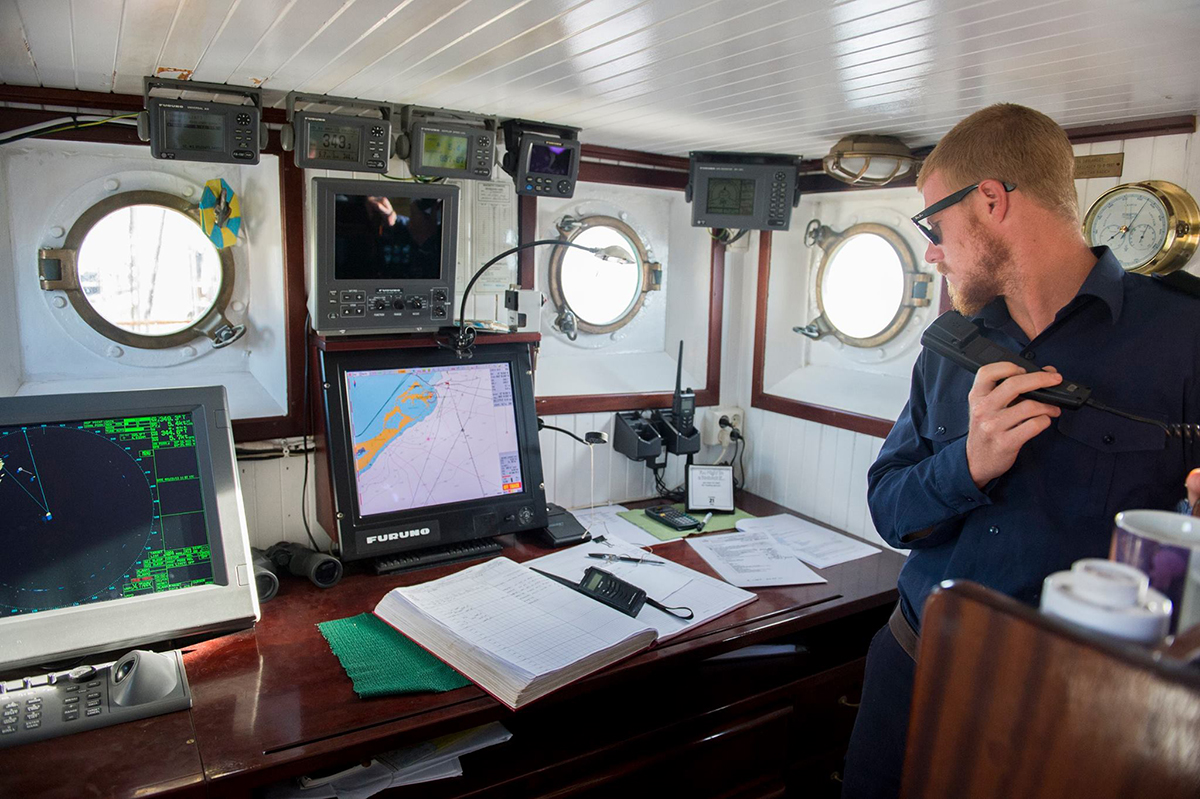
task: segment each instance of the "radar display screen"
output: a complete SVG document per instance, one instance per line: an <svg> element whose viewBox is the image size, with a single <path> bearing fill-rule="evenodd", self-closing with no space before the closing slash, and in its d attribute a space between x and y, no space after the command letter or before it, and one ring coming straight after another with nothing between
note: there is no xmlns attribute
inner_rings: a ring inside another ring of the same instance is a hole
<svg viewBox="0 0 1200 799"><path fill-rule="evenodd" d="M363 516L520 493L524 490L520 460L514 392L509 364L503 362L350 372L345 373L349 428L353 446L353 465L358 494L359 513Z"/></svg>
<svg viewBox="0 0 1200 799"><path fill-rule="evenodd" d="M206 512L193 421L190 412L24 426L0 426L0 518L4 527L5 551L0 560L0 618L214 583Z"/></svg>
<svg viewBox="0 0 1200 799"><path fill-rule="evenodd" d="M347 125L340 125L321 121L309 120L307 131L308 142L307 158L311 160L329 160L351 162L358 162L361 153L359 128Z"/></svg>
<svg viewBox="0 0 1200 799"><path fill-rule="evenodd" d="M423 167L446 169L465 170L468 166L468 152L469 140L467 136L452 135L429 132L424 132L421 161Z"/></svg>
<svg viewBox="0 0 1200 799"><path fill-rule="evenodd" d="M223 152L225 148L225 115L220 113L212 113L196 111L164 110L164 126L166 147L170 150L185 151Z"/></svg>
<svg viewBox="0 0 1200 799"><path fill-rule="evenodd" d="M707 183L708 187L706 207L706 213L727 215L752 216L754 212L756 181L736 178L710 178Z"/></svg>

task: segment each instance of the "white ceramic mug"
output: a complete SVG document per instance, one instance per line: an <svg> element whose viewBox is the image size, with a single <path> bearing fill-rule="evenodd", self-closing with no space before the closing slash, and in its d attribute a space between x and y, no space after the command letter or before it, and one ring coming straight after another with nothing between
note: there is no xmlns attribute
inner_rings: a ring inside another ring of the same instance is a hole
<svg viewBox="0 0 1200 799"><path fill-rule="evenodd" d="M1200 518L1167 511L1149 510L1130 510L1116 514L1110 554L1111 560L1133 566L1149 575L1150 586L1164 594L1172 601L1174 608L1171 626L1171 633L1186 629L1200 622Z"/></svg>

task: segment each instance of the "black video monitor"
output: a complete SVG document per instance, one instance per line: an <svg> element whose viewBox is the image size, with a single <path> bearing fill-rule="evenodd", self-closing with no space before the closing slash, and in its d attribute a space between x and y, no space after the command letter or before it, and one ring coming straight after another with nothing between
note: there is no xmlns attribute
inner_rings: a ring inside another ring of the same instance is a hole
<svg viewBox="0 0 1200 799"><path fill-rule="evenodd" d="M477 346L472 359L462 362L451 350L419 348L378 351L330 351L322 354L327 437L343 558L349 560L544 527L547 520L528 345L500 343Z"/></svg>
<svg viewBox="0 0 1200 799"><path fill-rule="evenodd" d="M309 299L314 328L321 333L386 333L433 329L449 323L453 301L458 225L458 186L337 179L314 180L316 199L316 252Z"/></svg>
<svg viewBox="0 0 1200 799"><path fill-rule="evenodd" d="M0 561L0 641L0 669L172 638L181 635L249 626L257 616L245 526L237 484L224 391L219 387L65 396L7 398L0 400L0 524L6 546Z"/></svg>

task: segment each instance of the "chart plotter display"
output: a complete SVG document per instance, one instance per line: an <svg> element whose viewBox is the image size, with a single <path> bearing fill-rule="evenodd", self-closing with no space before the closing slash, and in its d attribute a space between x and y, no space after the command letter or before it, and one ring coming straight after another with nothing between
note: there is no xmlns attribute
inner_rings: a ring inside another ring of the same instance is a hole
<svg viewBox="0 0 1200 799"><path fill-rule="evenodd" d="M0 560L0 616L14 616L214 583L207 515L202 491L193 419L189 412L158 415L108 418L41 425L0 426L0 514L7 544Z"/></svg>
<svg viewBox="0 0 1200 799"><path fill-rule="evenodd" d="M510 364L504 363L477 364L345 372L346 393L353 448L352 456L360 516L365 516L523 492L523 485Z"/></svg>

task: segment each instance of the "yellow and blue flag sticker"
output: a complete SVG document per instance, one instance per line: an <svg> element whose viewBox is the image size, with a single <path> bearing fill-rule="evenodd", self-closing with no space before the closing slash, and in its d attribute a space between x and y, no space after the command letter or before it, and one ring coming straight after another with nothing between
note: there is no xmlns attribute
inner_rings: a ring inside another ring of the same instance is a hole
<svg viewBox="0 0 1200 799"><path fill-rule="evenodd" d="M241 224L240 199L224 179L214 179L206 183L199 205L201 226L204 233L219 250L234 245L237 241Z"/></svg>

